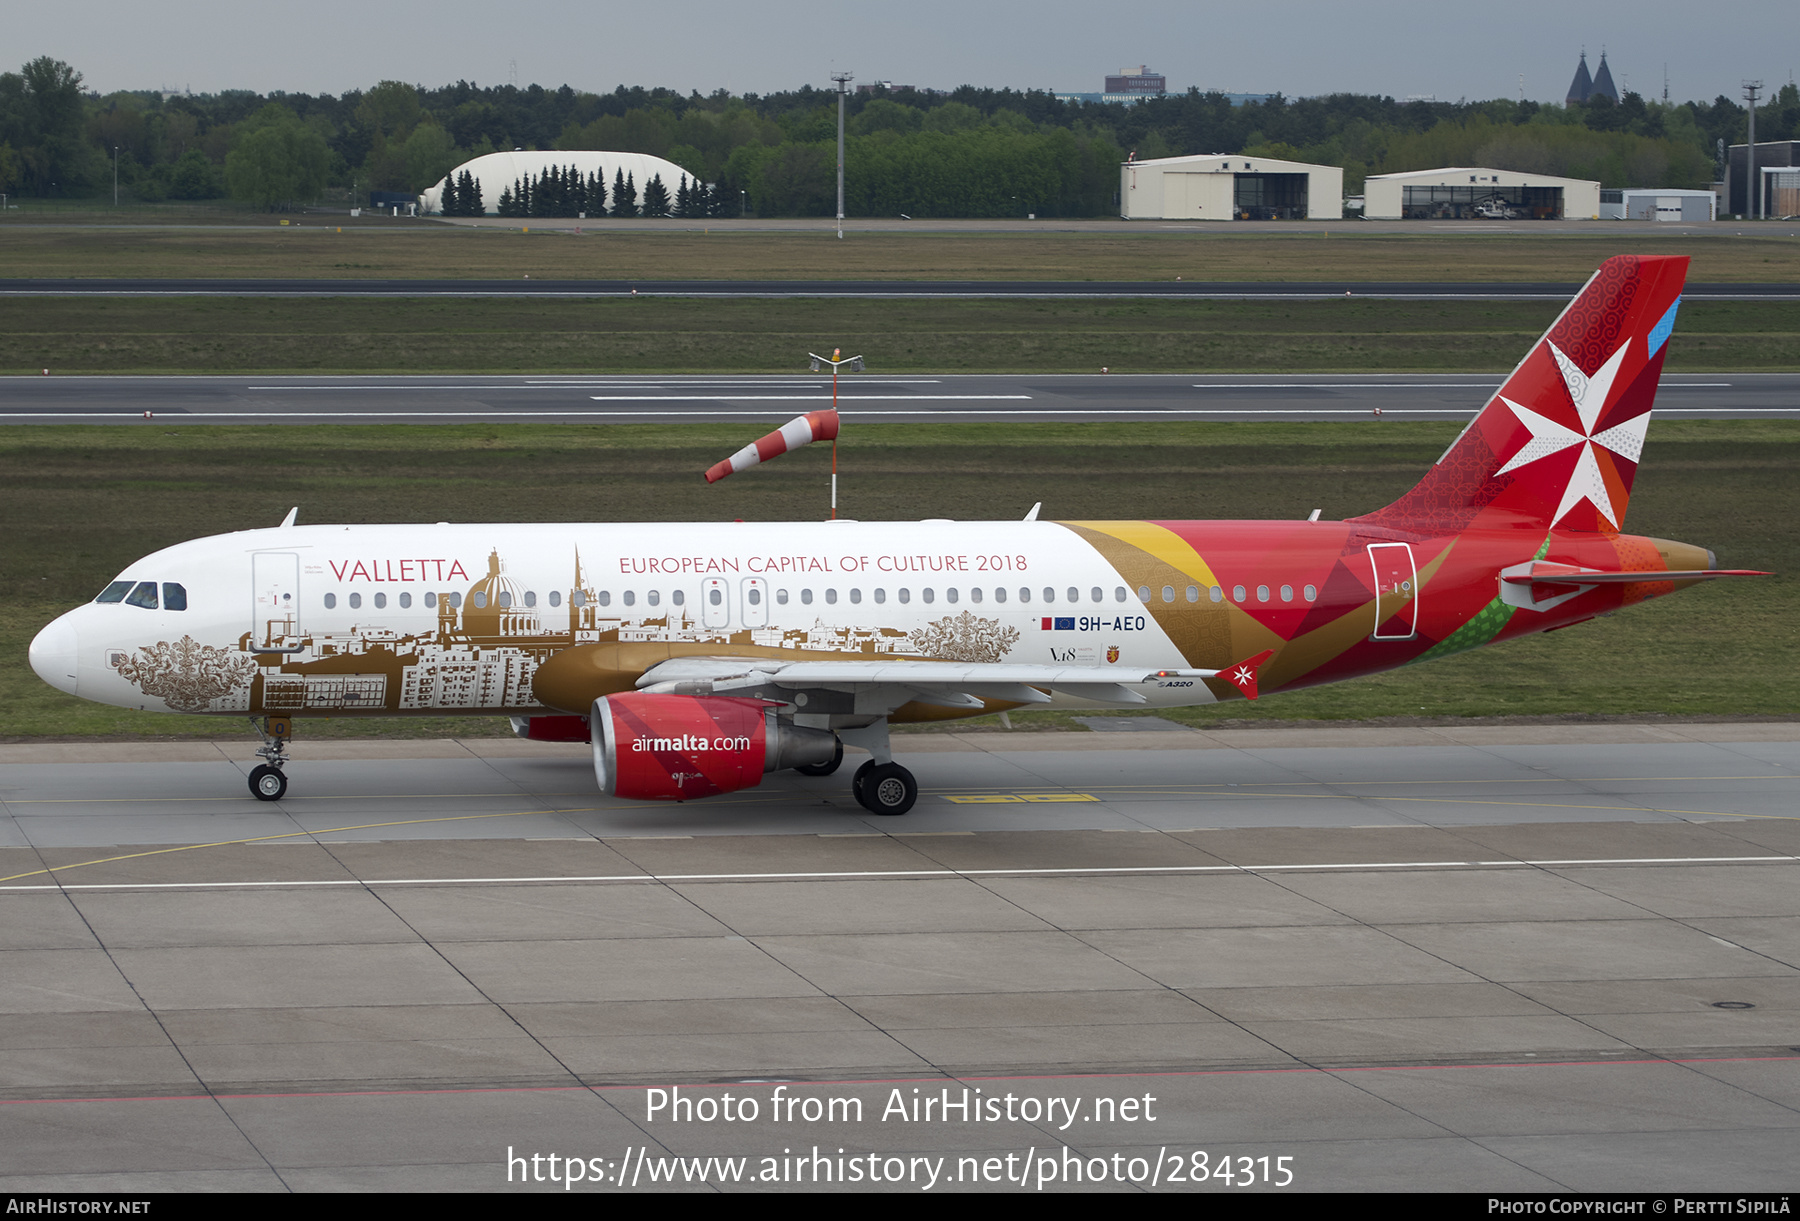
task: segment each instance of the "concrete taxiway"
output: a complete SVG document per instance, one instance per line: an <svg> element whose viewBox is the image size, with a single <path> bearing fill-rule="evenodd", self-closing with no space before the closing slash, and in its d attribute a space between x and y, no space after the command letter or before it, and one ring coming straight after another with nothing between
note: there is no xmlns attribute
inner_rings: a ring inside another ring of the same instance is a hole
<svg viewBox="0 0 1800 1221"><path fill-rule="evenodd" d="M582 1159L583 1190L685 1186L809 1189L821 1173L902 1190L984 1187L1087 1186L1238 1190L1210 1176L1225 1155L1265 1186L1376 1190L1788 1190L1800 1134L1800 724L1779 723L901 735L895 743L923 790L913 814L879 820L852 804L845 781L780 775L756 790L683 806L634 806L598 796L584 749L500 740L394 743L301 741L288 799L268 806L248 797L249 743L0 745L0 1184L9 1190L509 1189L554 1189L545 1155Z"/></svg>
<svg viewBox="0 0 1800 1221"><path fill-rule="evenodd" d="M156 422L160 424L557 422L590 424L654 422L761 421L829 406L833 401L830 377L802 374L718 376L396 376L0 377L0 424ZM1216 420L1331 421L1382 418L1468 420L1504 381L1505 374L1119 375L856 375L842 379L836 401L844 417L874 422L1007 421L1018 422ZM1656 410L1665 418L1743 419L1800 418L1800 374L1788 373L1665 374Z"/></svg>

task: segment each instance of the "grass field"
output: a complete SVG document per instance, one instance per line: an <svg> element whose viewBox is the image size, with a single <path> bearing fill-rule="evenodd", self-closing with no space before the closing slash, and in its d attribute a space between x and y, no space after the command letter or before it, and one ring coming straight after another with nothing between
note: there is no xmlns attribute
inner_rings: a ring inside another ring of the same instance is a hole
<svg viewBox="0 0 1800 1221"><path fill-rule="evenodd" d="M1119 300L608 299L124 298L0 298L0 374L58 373L601 372L779 372L799 370L806 353L838 346L867 355L874 370L907 371L1155 372L1413 370L1506 371L1559 313L1560 301L1404 301L1363 299L1286 302ZM1668 366L1673 371L1743 371L1800 369L1800 302L1693 302L1684 305Z"/></svg>
<svg viewBox="0 0 1800 1221"><path fill-rule="evenodd" d="M427 222L343 226L310 218L282 228L272 216L237 227L29 225L0 221L0 278L371 278L828 279L1161 280L1532 281L1581 282L1606 258L1622 253L1689 255L1695 281L1758 282L1800 280L1800 241L1791 225L1728 225L1704 236L1616 232L1597 221L1592 231L1535 234L1439 231L1340 222L1327 229L1299 225L1293 234L1214 228L1170 233L1103 220L1079 231L851 233L840 242L823 221L816 232L769 232L721 224L710 231L615 229L597 221L578 235L566 230L477 228Z"/></svg>
<svg viewBox="0 0 1800 1221"><path fill-rule="evenodd" d="M774 520L825 516L827 453L808 451L712 487L699 473L757 432L731 426L494 426L445 427L0 428L0 717L0 738L234 735L233 722L133 713L78 701L46 687L27 668L26 644L44 622L95 593L128 562L159 547L204 534L274 524L296 503L302 522L605 520ZM1787 575L1703 586L1577 628L1366 680L1174 716L1200 724L1221 719L1540 716L1791 716L1800 711L1800 621L1793 577L1800 563L1792 516L1800 474L1800 423L1662 421L1653 426L1626 523L1632 531L1714 547L1723 566L1768 568ZM843 513L860 519L1015 518L1042 500L1044 518L1219 517L1344 517L1381 505L1412 484L1458 430L1455 424L1368 422L1350 424L964 425L859 427L841 448ZM306 735L505 733L503 721L337 721L305 728ZM1066 716L1022 714L1015 725L1068 725Z"/></svg>

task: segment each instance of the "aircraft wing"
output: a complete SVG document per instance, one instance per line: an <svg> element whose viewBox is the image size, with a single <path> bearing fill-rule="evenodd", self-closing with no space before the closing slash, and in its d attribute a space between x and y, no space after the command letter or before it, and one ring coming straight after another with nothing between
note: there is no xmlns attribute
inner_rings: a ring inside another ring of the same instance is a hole
<svg viewBox="0 0 1800 1221"><path fill-rule="evenodd" d="M830 695L851 697L858 712L890 711L912 701L954 708L980 708L990 701L1021 705L1050 703L1055 693L1093 704L1135 705L1148 702L1142 689L1170 679L1224 678L1250 699L1257 698L1256 671L1273 653L1266 652L1226 669L1148 670L1116 667L891 660L839 660L782 662L771 658L695 657L671 659L648 670L636 685L645 691L761 697L806 707L810 700L796 697Z"/></svg>

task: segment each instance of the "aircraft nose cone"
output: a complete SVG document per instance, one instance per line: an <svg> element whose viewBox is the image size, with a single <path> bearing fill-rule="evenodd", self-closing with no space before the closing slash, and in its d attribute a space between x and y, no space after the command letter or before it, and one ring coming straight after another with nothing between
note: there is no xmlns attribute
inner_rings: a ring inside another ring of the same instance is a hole
<svg viewBox="0 0 1800 1221"><path fill-rule="evenodd" d="M77 631L69 615L65 614L42 629L32 641L29 651L29 659L32 669L48 684L71 695L76 694L78 645Z"/></svg>

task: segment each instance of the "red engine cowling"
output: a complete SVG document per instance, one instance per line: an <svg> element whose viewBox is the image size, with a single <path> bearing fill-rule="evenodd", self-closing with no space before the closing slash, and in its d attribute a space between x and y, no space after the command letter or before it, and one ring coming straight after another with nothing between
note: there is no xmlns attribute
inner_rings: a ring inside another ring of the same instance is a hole
<svg viewBox="0 0 1800 1221"><path fill-rule="evenodd" d="M828 731L795 726L778 720L775 705L757 699L669 694L628 693L596 699L590 719L596 776L605 794L640 800L688 800L756 786L767 771L830 760L837 750L836 736Z"/></svg>

